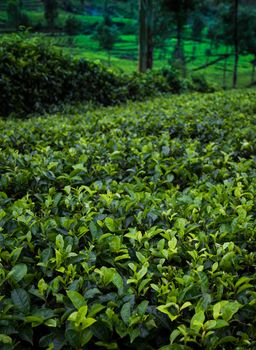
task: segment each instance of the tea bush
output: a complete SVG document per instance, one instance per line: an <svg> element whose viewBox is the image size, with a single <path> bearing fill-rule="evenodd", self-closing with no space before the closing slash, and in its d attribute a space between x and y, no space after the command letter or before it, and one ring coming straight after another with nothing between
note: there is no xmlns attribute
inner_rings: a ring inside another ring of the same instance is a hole
<svg viewBox="0 0 256 350"><path fill-rule="evenodd" d="M0 115L7 116L11 114L22 117L35 112L49 111L51 107L64 103L73 103L84 101L91 101L97 104L112 105L128 100L141 100L146 97L158 95L165 92L179 93L186 89L183 83L173 69L167 69L140 74L128 75L117 73L99 64L83 60L73 60L59 49L51 46L41 38L30 39L26 34L22 35L13 35L2 39L0 43ZM197 90L195 85L191 84L186 87ZM205 81L205 91L209 90Z"/></svg>
<svg viewBox="0 0 256 350"><path fill-rule="evenodd" d="M208 83L204 75L200 75L196 74L198 75L192 75L191 79L192 87L191 85L191 90L199 92L214 92L215 89L214 86Z"/></svg>
<svg viewBox="0 0 256 350"><path fill-rule="evenodd" d="M196 94L161 98L141 103L129 103L124 107L117 106L31 119L24 121L0 120L0 310L0 350L20 349L137 349L141 350L206 349L256 349L256 300L255 201L256 179L255 146L256 128L256 91L241 91L206 95Z"/></svg>
<svg viewBox="0 0 256 350"><path fill-rule="evenodd" d="M1 75L0 86L0 115L4 116L14 113L21 116L34 112L41 111L52 105L67 101L72 102L82 100L95 100L99 103L107 104L114 103L117 97L115 88L118 84L120 80L116 75L102 66L92 63L84 61L76 61L72 60L57 48L51 47L41 39L25 39L20 36L15 36L3 40L0 49L0 71Z"/></svg>
<svg viewBox="0 0 256 350"><path fill-rule="evenodd" d="M83 23L78 19L74 16L70 16L66 19L64 29L66 33L66 34L71 35L71 36L76 35L80 33L84 30L83 25Z"/></svg>

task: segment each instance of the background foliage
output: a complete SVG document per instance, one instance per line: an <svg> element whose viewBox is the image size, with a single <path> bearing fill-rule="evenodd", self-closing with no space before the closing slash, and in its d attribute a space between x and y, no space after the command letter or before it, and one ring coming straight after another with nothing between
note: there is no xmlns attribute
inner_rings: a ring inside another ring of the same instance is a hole
<svg viewBox="0 0 256 350"><path fill-rule="evenodd" d="M50 8L48 1L34 0L1 0L0 5L0 32L7 33L18 30L20 24L31 28L32 33L45 33L45 40L63 47L70 54L78 58L91 59L99 59L102 63L107 64L129 72L137 71L138 41L138 5L137 0L130 0L129 5L124 1L101 0L93 1L68 0L56 2L50 1ZM169 1L158 1L152 0L154 9L153 48L154 68L159 69L174 62L179 69L185 65L187 69L182 71L188 75L197 71L201 74L206 75L208 80L226 88L231 86L234 62L233 26L233 0L220 1L216 0L199 0L191 2L180 1L180 7L172 1L169 7L170 11L163 10L162 3ZM255 71L254 66L256 27L255 0L239 0L239 19L238 23L240 48L239 53L238 76L238 86L248 86L255 81ZM113 42L113 27L105 30L104 41L97 39L97 27L101 25L105 16L110 17L119 34ZM177 51L178 39L176 18L181 18L182 50ZM177 52L182 52L182 65L177 58ZM107 43L112 41L112 50L108 49Z"/></svg>

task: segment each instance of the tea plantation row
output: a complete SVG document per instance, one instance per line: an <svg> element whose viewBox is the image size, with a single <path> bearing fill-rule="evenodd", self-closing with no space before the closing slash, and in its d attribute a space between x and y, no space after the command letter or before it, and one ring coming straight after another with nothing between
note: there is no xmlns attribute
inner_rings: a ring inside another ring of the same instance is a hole
<svg viewBox="0 0 256 350"><path fill-rule="evenodd" d="M137 349L141 350L204 349L256 349L256 249L256 214L255 201L256 179L256 90L241 92L218 93L207 95L197 94L162 98L142 103L130 103L123 107L102 108L22 121L0 121L0 228L0 350L19 349Z"/></svg>

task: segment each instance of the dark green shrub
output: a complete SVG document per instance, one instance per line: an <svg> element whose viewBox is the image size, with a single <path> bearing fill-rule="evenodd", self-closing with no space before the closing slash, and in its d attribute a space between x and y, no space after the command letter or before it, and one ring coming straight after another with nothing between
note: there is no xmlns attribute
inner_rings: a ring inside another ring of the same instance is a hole
<svg viewBox="0 0 256 350"><path fill-rule="evenodd" d="M179 76L178 72L172 67L166 67L161 70L162 77L163 76L166 80L166 81L172 92L177 93L179 93L183 91L184 89L184 84L182 80Z"/></svg>
<svg viewBox="0 0 256 350"><path fill-rule="evenodd" d="M191 90L199 92L213 92L217 89L212 85L208 83L205 77L206 76L201 75L192 75L191 80Z"/></svg>
<svg viewBox="0 0 256 350"><path fill-rule="evenodd" d="M58 50L54 48L50 48L40 40L27 40L19 36L14 36L2 41L0 49L0 70L1 74L0 87L0 115L6 115L13 113L22 115L34 111L43 110L46 106L57 102L69 93L66 87L72 68L74 64Z"/></svg>
<svg viewBox="0 0 256 350"><path fill-rule="evenodd" d="M17 0L9 0L7 3L7 10L8 24L13 28L17 30L18 30L19 26L29 27L30 25L29 17L24 13L22 11L21 5L19 1Z"/></svg>
<svg viewBox="0 0 256 350"><path fill-rule="evenodd" d="M185 84L181 79L176 71L172 68L164 68L166 69L148 71L144 74L134 73L127 81L129 94L130 98L135 100L144 98L148 96L152 96L157 95L161 93L179 93L186 90Z"/></svg>
<svg viewBox="0 0 256 350"><path fill-rule="evenodd" d="M82 28L82 22L79 20L74 16L70 16L66 19L65 23L65 27L64 28L65 32L69 35L75 35L81 32Z"/></svg>
<svg viewBox="0 0 256 350"><path fill-rule="evenodd" d="M72 102L84 100L91 100L106 105L115 103L119 92L119 87L123 80L105 67L89 62L72 60L60 50L53 47L49 47L42 39L29 39L19 36L14 36L2 41L0 49L0 72L1 76L0 83L0 115L6 116L12 113L22 116L32 112L46 110L51 105L63 102ZM123 100L119 96L117 100Z"/></svg>

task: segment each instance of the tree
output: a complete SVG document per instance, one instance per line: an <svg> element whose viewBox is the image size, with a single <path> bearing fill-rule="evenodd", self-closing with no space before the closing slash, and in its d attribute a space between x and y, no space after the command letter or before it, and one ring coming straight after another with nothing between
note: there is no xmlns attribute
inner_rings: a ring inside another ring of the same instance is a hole
<svg viewBox="0 0 256 350"><path fill-rule="evenodd" d="M233 50L234 59L233 76L232 82L233 88L237 88L238 70L239 56L242 54L255 53L255 45L256 23L256 16L255 11L249 7L240 5L239 0L229 0L219 6L220 19L219 28L215 30L218 32L218 40L224 43L227 47L231 47Z"/></svg>
<svg viewBox="0 0 256 350"><path fill-rule="evenodd" d="M107 51L108 55L108 63L110 64L111 51L112 51L115 44L118 39L119 33L118 35L118 31L111 18L109 15L106 15L101 23L97 26L95 35L94 36L98 41L101 48Z"/></svg>
<svg viewBox="0 0 256 350"><path fill-rule="evenodd" d="M82 28L82 22L74 16L69 16L66 20L64 29L67 34L70 35L70 36L79 34Z"/></svg>
<svg viewBox="0 0 256 350"><path fill-rule="evenodd" d="M256 60L256 10L251 9L247 7L242 7L239 14L239 53L243 55L244 54L250 54L254 56L253 60L251 62L252 65L251 84L253 84L255 80Z"/></svg>
<svg viewBox="0 0 256 350"><path fill-rule="evenodd" d="M237 73L238 69L239 53L239 45L238 18L239 4L239 0L233 0L233 18L234 24L233 39L235 55L234 65L233 78L233 88L236 88L237 84Z"/></svg>
<svg viewBox="0 0 256 350"><path fill-rule="evenodd" d="M85 0L80 0L80 7L82 12L84 12L85 2Z"/></svg>
<svg viewBox="0 0 256 350"><path fill-rule="evenodd" d="M160 60L161 58L165 59L166 58L167 50L167 41L174 32L174 27L172 21L170 21L170 17L168 13L162 9L161 3L159 1L154 3L154 18L153 39L153 45L154 51L156 48L162 51L161 52L159 56Z"/></svg>
<svg viewBox="0 0 256 350"><path fill-rule="evenodd" d="M22 11L22 1L20 0L8 0L7 5L7 13L9 25L15 28L16 30L21 26L29 27L30 26L30 22L28 16L24 13Z"/></svg>
<svg viewBox="0 0 256 350"><path fill-rule="evenodd" d="M191 35L193 42L193 53L192 51L193 60L196 56L196 49L198 40L200 42L202 38L202 33L205 26L204 20L202 14L198 11L194 13L192 25L191 30Z"/></svg>
<svg viewBox="0 0 256 350"><path fill-rule="evenodd" d="M144 72L148 69L151 69L153 65L153 0L139 0L139 59L138 68L139 72Z"/></svg>
<svg viewBox="0 0 256 350"><path fill-rule="evenodd" d="M176 46L174 52L174 59L179 67L181 68L183 76L184 78L186 75L186 65L184 49L183 40L183 35L184 27L187 22L189 13L194 9L196 4L196 0L162 0L163 8L171 14L176 27L177 37L177 41Z"/></svg>
<svg viewBox="0 0 256 350"><path fill-rule="evenodd" d="M58 15L58 4L57 0L44 0L44 15L47 22L47 24L50 29L53 29L55 24L55 20L57 19Z"/></svg>
<svg viewBox="0 0 256 350"><path fill-rule="evenodd" d="M9 24L15 28L15 29L19 29L18 28L21 23L22 14L21 9L21 5L19 0L9 0L7 4L7 12L8 20Z"/></svg>
<svg viewBox="0 0 256 350"><path fill-rule="evenodd" d="M230 55L230 51L232 50L233 44L233 28L232 21L230 15L230 3L221 2L216 4L217 12L214 17L214 19L210 24L208 28L208 36L211 40L211 46L215 46L216 49L221 44L225 46L225 53L220 53L218 61L223 60L223 88L227 88L227 75L228 63L227 61Z"/></svg>

